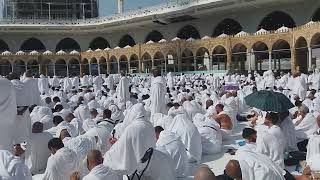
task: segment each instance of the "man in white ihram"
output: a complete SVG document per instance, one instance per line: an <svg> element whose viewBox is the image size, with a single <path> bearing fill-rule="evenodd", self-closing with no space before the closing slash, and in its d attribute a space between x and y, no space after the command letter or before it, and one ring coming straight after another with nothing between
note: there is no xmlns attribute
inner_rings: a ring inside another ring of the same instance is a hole
<svg viewBox="0 0 320 180"><path fill-rule="evenodd" d="M40 122L35 122L33 125L32 129L32 133L30 137L30 141L27 145L26 156L26 163L28 166L32 174L35 174L44 173L44 172L46 168L47 161L50 155L49 149L43 144L47 144L52 137L51 133L45 132L43 130L43 124Z"/></svg>
<svg viewBox="0 0 320 180"><path fill-rule="evenodd" d="M92 150L88 153L87 158L87 167L90 172L90 173L83 178L83 180L122 180L122 177L117 176L112 170L103 165L103 158L101 152L97 150Z"/></svg>
<svg viewBox="0 0 320 180"><path fill-rule="evenodd" d="M39 105L40 103L40 93L38 85L38 81L32 77L32 73L31 70L29 70L25 72L25 77L22 81L26 87L28 93L27 97L29 98L27 102L32 105Z"/></svg>
<svg viewBox="0 0 320 180"><path fill-rule="evenodd" d="M69 180L73 173L77 172L79 167L78 162L77 154L73 151L67 148L65 148L63 142L58 138L54 138L49 141L48 146L52 154L49 158L48 161L46 169L44 174L34 176L32 180Z"/></svg>
<svg viewBox="0 0 320 180"><path fill-rule="evenodd" d="M172 160L168 155L161 152L153 148L155 147L156 143L155 132L153 127L149 120L145 117L146 113L143 104L139 103L134 105L130 110L129 114L131 118L129 122L124 122L125 131L124 131L118 140L114 139L110 140L114 143L110 150L104 155L104 165L115 171L119 175L132 175L138 173L144 178L148 180L174 180L175 178L174 168Z"/></svg>
<svg viewBox="0 0 320 180"><path fill-rule="evenodd" d="M155 129L157 141L157 149L164 153L169 154L170 156L174 161L175 165L176 177L183 177L188 176L188 156L185 148L183 143L178 136L171 132L167 131L166 131L160 126L156 126Z"/></svg>
<svg viewBox="0 0 320 180"><path fill-rule="evenodd" d="M129 81L127 77L126 77L124 72L121 73L121 78L116 90L117 94L118 106L119 104L120 109L122 109L125 105L126 101L128 101L130 97L129 90Z"/></svg>
<svg viewBox="0 0 320 180"><path fill-rule="evenodd" d="M12 133L16 131L15 130L14 124L17 114L17 108L16 101L15 92L14 88L12 84L9 80L2 78L0 78L0 87L1 91L0 96L0 149L3 150L11 150L13 145L12 138Z"/></svg>
<svg viewBox="0 0 320 180"><path fill-rule="evenodd" d="M151 99L151 115L158 113L166 114L166 107L165 98L164 98L166 93L165 89L166 87L166 83L162 77L159 69L155 69L154 68L153 73L154 78L152 79L151 92L150 101Z"/></svg>

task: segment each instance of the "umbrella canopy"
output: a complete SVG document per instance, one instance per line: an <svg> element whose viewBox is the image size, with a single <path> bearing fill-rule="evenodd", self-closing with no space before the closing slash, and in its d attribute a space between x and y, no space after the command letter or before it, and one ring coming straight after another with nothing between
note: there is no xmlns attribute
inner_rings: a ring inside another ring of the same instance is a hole
<svg viewBox="0 0 320 180"><path fill-rule="evenodd" d="M248 106L257 108L264 111L273 112L285 112L294 107L294 106L291 102L284 94L272 91L264 90L260 91L258 91L249 95L245 97L245 101Z"/></svg>

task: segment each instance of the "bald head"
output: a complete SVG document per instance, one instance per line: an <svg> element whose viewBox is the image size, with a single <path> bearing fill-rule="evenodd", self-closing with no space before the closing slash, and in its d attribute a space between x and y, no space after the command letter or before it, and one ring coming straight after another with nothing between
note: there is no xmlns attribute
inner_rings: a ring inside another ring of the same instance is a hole
<svg viewBox="0 0 320 180"><path fill-rule="evenodd" d="M215 180L217 179L214 173L207 167L200 167L197 171L194 177L195 180Z"/></svg>
<svg viewBox="0 0 320 180"><path fill-rule="evenodd" d="M89 171L91 171L94 167L103 163L103 160L101 152L98 150L92 150L88 153L87 158L87 166Z"/></svg>
<svg viewBox="0 0 320 180"><path fill-rule="evenodd" d="M234 179L238 180L242 180L242 174L239 162L236 160L230 160L228 164L227 165L225 170L227 175Z"/></svg>

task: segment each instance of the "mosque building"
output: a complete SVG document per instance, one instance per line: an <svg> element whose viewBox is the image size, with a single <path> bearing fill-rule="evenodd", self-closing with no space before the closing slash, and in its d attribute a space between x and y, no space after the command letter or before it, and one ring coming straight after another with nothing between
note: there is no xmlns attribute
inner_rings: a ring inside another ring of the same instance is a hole
<svg viewBox="0 0 320 180"><path fill-rule="evenodd" d="M0 23L0 74L5 75L12 71L23 73L27 68L38 74L65 76L69 75L118 73L123 70L132 73L148 73L154 67L161 68L163 72L217 72L229 70L240 72L274 70L288 71L298 69L302 72L310 71L320 65L320 0L182 0L178 0L155 6L126 12L123 7L126 0L118 0L118 14L97 18L96 5L85 10L85 18L81 18L81 12L67 14L66 18L55 18L48 15L49 11L43 11L40 17L35 11L31 18L25 17L22 10L15 14L14 18L4 18Z"/></svg>

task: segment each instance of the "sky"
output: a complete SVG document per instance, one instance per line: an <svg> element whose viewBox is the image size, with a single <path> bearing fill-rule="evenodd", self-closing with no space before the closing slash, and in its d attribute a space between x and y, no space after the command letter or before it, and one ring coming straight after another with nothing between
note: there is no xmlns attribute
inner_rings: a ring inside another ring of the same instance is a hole
<svg viewBox="0 0 320 180"><path fill-rule="evenodd" d="M144 7L151 6L168 2L170 0L124 0L125 2L125 11L128 10L137 9L140 7ZM99 0L99 10L100 16L106 16L111 14L115 14L117 11L117 0Z"/></svg>

